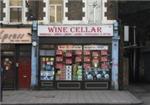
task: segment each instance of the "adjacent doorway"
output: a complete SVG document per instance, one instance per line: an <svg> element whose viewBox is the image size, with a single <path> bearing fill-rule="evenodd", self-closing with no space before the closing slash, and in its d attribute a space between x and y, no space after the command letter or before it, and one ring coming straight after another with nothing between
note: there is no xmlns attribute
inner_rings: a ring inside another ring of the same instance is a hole
<svg viewBox="0 0 150 105"><path fill-rule="evenodd" d="M18 79L19 79L18 83L19 89L29 89L30 88L31 76L31 62L30 58L25 57L21 57L19 58L18 67Z"/></svg>

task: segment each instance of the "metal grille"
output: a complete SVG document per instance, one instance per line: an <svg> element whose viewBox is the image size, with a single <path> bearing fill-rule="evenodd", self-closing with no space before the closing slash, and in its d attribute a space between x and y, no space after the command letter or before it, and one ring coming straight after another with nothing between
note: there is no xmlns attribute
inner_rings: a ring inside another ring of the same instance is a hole
<svg viewBox="0 0 150 105"><path fill-rule="evenodd" d="M108 82L86 82L85 84L85 88L88 89L108 89Z"/></svg>
<svg viewBox="0 0 150 105"><path fill-rule="evenodd" d="M80 82L58 82L57 84L57 88L60 89L80 89Z"/></svg>

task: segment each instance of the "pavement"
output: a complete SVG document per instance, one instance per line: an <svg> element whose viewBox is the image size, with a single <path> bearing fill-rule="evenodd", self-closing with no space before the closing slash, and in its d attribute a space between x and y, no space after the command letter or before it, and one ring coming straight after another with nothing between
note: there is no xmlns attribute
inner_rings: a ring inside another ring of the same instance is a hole
<svg viewBox="0 0 150 105"><path fill-rule="evenodd" d="M135 96L143 102L143 104L141 105L150 105L150 83L141 83L137 84L134 84L129 86L129 91Z"/></svg>
<svg viewBox="0 0 150 105"><path fill-rule="evenodd" d="M3 102L0 103L2 105L141 105L142 101L141 101L133 95L128 91L124 91L106 90L68 90L48 90L44 91L30 90L16 90L18 91L12 90L14 91L4 91L3 94Z"/></svg>

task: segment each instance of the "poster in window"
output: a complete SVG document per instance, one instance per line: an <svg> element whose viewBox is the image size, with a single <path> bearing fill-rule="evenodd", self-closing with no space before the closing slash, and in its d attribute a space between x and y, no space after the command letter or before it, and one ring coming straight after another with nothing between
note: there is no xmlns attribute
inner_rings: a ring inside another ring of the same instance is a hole
<svg viewBox="0 0 150 105"><path fill-rule="evenodd" d="M54 78L54 71L41 71L41 80L53 80Z"/></svg>
<svg viewBox="0 0 150 105"><path fill-rule="evenodd" d="M72 64L72 60L73 59L70 58L66 59L66 64Z"/></svg>
<svg viewBox="0 0 150 105"><path fill-rule="evenodd" d="M101 55L108 55L108 50L102 50L101 53Z"/></svg>
<svg viewBox="0 0 150 105"><path fill-rule="evenodd" d="M84 62L90 62L91 61L90 56L85 56L84 58Z"/></svg>
<svg viewBox="0 0 150 105"><path fill-rule="evenodd" d="M76 56L75 61L76 62L81 62L82 60L82 56Z"/></svg>
<svg viewBox="0 0 150 105"><path fill-rule="evenodd" d="M90 55L90 51L89 50L85 50L84 53L84 55Z"/></svg>
<svg viewBox="0 0 150 105"><path fill-rule="evenodd" d="M107 56L103 56L102 58L101 56L101 62L107 62L108 61L108 57Z"/></svg>
<svg viewBox="0 0 150 105"><path fill-rule="evenodd" d="M67 51L66 53L66 57L72 57L72 52L71 51Z"/></svg>
<svg viewBox="0 0 150 105"><path fill-rule="evenodd" d="M99 56L99 52L97 51L93 51L92 54L93 57L98 57Z"/></svg>
<svg viewBox="0 0 150 105"><path fill-rule="evenodd" d="M56 62L62 62L63 61L63 57L61 56L57 56L56 58Z"/></svg>
<svg viewBox="0 0 150 105"><path fill-rule="evenodd" d="M82 55L82 50L77 50L76 52L75 50L75 55Z"/></svg>
<svg viewBox="0 0 150 105"><path fill-rule="evenodd" d="M109 64L105 62L101 64L101 68L104 69L109 69Z"/></svg>
<svg viewBox="0 0 150 105"><path fill-rule="evenodd" d="M56 50L56 55L63 55L63 51L61 50Z"/></svg>

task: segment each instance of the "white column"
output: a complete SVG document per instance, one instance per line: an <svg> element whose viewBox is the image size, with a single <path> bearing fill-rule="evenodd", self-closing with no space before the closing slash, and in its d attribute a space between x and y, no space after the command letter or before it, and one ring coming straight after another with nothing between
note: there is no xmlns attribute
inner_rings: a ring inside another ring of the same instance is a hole
<svg viewBox="0 0 150 105"><path fill-rule="evenodd" d="M118 75L119 65L119 38L120 40L118 33L118 23L117 20L114 24L114 34L112 38L112 83L111 81L112 85L111 83L112 87L111 85L112 89L117 90L119 89L118 79L119 73Z"/></svg>

